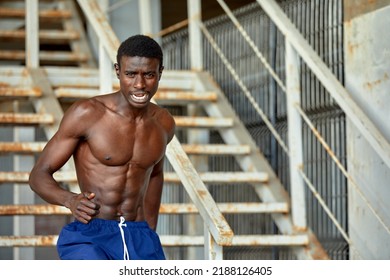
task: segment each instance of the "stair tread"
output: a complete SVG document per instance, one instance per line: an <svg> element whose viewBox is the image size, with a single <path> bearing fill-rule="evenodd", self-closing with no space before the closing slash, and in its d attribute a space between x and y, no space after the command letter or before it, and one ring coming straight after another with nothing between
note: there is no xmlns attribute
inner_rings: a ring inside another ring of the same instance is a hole
<svg viewBox="0 0 390 280"><path fill-rule="evenodd" d="M51 114L37 113L0 113L0 124L11 124L18 125L39 124L51 124L54 122L54 118Z"/></svg>
<svg viewBox="0 0 390 280"><path fill-rule="evenodd" d="M1 86L0 89L0 97L8 97L12 98L25 97L40 97L42 96L42 92L40 88L38 87L7 87Z"/></svg>
<svg viewBox="0 0 390 280"><path fill-rule="evenodd" d="M218 144L182 144L182 146L184 150L187 154L202 154L225 155L242 155L249 154L251 150L249 145L240 145Z"/></svg>
<svg viewBox="0 0 390 280"><path fill-rule="evenodd" d="M74 30L64 30L58 29L60 30L40 30L39 33L39 37L40 41L45 40L45 41L50 40L50 41L55 40L75 40L80 38L80 33ZM9 39L25 39L26 37L26 31L24 30L0 30L0 38Z"/></svg>
<svg viewBox="0 0 390 280"><path fill-rule="evenodd" d="M238 145L216 144L182 144L183 149L187 154L218 155L244 155L250 153L250 147L247 145ZM33 153L41 152L43 148L46 144L46 142L0 142L0 152L13 152L26 153L35 152Z"/></svg>
<svg viewBox="0 0 390 280"><path fill-rule="evenodd" d="M268 181L268 174L261 172L200 172L199 174L203 182L208 183L237 183L242 182L259 183L263 183ZM164 181L174 183L179 183L180 180L177 174L173 172L168 172L164 174Z"/></svg>
<svg viewBox="0 0 390 280"><path fill-rule="evenodd" d="M202 181L206 183L237 183L241 182L260 183L264 183L268 181L268 176L266 173L258 172L200 172L199 174ZM21 171L17 172L5 171L0 171L0 182L13 182L24 183L28 182L29 172L25 172ZM76 182L77 180L75 172L65 171L59 171L54 174L54 178L59 181L64 182ZM164 172L164 181L171 183L180 183L180 178L176 173L172 172Z"/></svg>
<svg viewBox="0 0 390 280"><path fill-rule="evenodd" d="M258 202L231 202L227 203L216 203L222 213L238 214L259 213L286 213L290 210L288 204L283 202L266 203ZM17 205L11 204L13 205L0 205L0 215L67 215L71 214L70 210L62 206L47 204L29 204ZM198 213L198 210L194 204L190 203L162 203L159 212L161 214L194 214Z"/></svg>
<svg viewBox="0 0 390 280"><path fill-rule="evenodd" d="M262 235L234 235L230 246L305 246L309 243L309 239L307 235ZM0 247L11 247L15 246L18 247L41 246L55 246L58 239L58 235L43 235L21 236L13 236L0 236ZM204 246L204 236L182 235L167 235L161 234L159 236L163 247L164 246Z"/></svg>
<svg viewBox="0 0 390 280"><path fill-rule="evenodd" d="M71 18L72 16L71 12L69 10L61 9L43 9L39 11L39 18L44 19L62 19ZM16 8L4 7L0 7L0 17L3 18L25 18L26 14L25 12L25 8Z"/></svg>
<svg viewBox="0 0 390 280"><path fill-rule="evenodd" d="M208 101L213 102L217 100L217 95L213 92L198 92L190 91L176 90L160 89L155 93L154 99L158 102L162 102L167 103L167 101L186 101L184 102L193 101ZM61 98L86 98L96 96L100 94L99 90L95 88L84 89L67 87L60 87L55 90L56 97Z"/></svg>
<svg viewBox="0 0 390 280"><path fill-rule="evenodd" d="M220 128L227 127L232 127L234 123L234 122L233 118L223 117L200 117L178 116L174 116L175 121L177 127L198 127L205 128L222 127Z"/></svg>
<svg viewBox="0 0 390 280"><path fill-rule="evenodd" d="M40 51L39 56L40 60L58 62L84 62L88 60L88 55L79 52L65 51ZM24 61L26 56L26 52L19 50L2 50L0 53L0 60L10 60L15 61L22 60Z"/></svg>
<svg viewBox="0 0 390 280"><path fill-rule="evenodd" d="M28 153L36 153L41 152L46 144L46 142L0 142L0 152L7 152Z"/></svg>

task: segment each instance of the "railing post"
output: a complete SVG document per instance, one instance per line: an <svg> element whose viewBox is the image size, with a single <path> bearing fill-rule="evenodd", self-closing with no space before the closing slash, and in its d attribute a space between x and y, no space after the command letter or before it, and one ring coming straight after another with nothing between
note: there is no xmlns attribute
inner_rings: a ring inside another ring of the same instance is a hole
<svg viewBox="0 0 390 280"><path fill-rule="evenodd" d="M223 246L219 246L205 225L204 230L204 238L205 242L204 247L204 259L207 260L223 260Z"/></svg>
<svg viewBox="0 0 390 280"><path fill-rule="evenodd" d="M97 37L99 44L99 56L98 54L99 60L99 90L101 94L109 93L113 91L113 68L110 57L108 53L105 49L103 44L101 40ZM105 0L103 1L98 1L98 4L105 17L108 23L109 20L107 12L109 5L109 0Z"/></svg>
<svg viewBox="0 0 390 280"><path fill-rule="evenodd" d="M293 224L298 229L305 230L307 225L306 218L305 192L303 179L299 171L303 169L303 157L302 122L301 118L296 106L301 106L300 94L301 90L300 89L299 64L298 55L288 40L286 40L286 52L285 56L286 62L286 86L287 102L288 124L288 142L290 157L290 171L291 193L291 203Z"/></svg>
<svg viewBox="0 0 390 280"><path fill-rule="evenodd" d="M201 20L201 0L187 0L188 15L189 23L189 46L190 60L191 70L199 71L203 70L203 53L202 34L199 23Z"/></svg>
<svg viewBox="0 0 390 280"><path fill-rule="evenodd" d="M31 0L25 1L26 25L25 29L26 31L26 39L25 44L26 60L25 62L27 67L31 68L35 68L39 67L39 17L38 0Z"/></svg>

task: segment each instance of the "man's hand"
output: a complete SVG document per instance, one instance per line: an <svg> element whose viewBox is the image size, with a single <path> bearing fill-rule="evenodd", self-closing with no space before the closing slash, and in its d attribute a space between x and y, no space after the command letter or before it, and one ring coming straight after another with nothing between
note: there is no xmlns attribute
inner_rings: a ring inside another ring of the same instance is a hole
<svg viewBox="0 0 390 280"><path fill-rule="evenodd" d="M70 202L70 206L69 208L71 211L74 217L79 221L86 224L95 216L99 214L99 210L100 206L91 200L95 197L95 193L85 192L80 193L80 194L73 196Z"/></svg>

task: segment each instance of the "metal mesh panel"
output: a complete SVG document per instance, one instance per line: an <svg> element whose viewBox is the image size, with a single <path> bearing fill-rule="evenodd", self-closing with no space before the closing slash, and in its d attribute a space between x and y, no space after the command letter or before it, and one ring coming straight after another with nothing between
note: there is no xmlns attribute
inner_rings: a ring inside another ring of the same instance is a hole
<svg viewBox="0 0 390 280"><path fill-rule="evenodd" d="M205 25L256 101L269 118L284 141L287 142L286 98L284 93L271 76L227 16L223 16L207 21ZM342 0L289 0L279 2L283 10L340 81L344 82L343 65L343 35ZM289 173L288 157L277 143L272 135L241 90L208 41L203 42L204 55L203 60L204 68L211 73L257 144L268 160L285 187L289 191ZM346 165L345 122L344 114L305 64L301 60L301 75L302 107L343 165ZM347 230L347 184L345 178L308 127L303 125L305 173L322 196L344 229ZM284 38L256 2L233 12L236 17L282 81L285 81ZM348 246L313 195L308 190L307 194L308 224L318 237L332 259L348 259ZM162 38L166 69L184 70L189 69L188 44L188 34L186 29ZM275 248L261 249L226 248L224 257L236 259L244 258L265 259L272 258L289 259L294 258L281 248L276 253ZM266 214L238 219L228 216L228 220L233 226L235 232L246 233L249 227L256 227L260 233L271 233L274 229L272 221ZM217 201L230 201L238 194L231 190L222 189L217 186L210 186L210 190ZM234 170L235 166L233 159L210 158L210 168L217 170ZM240 194L244 200L250 197L251 190L247 187L247 195ZM212 134L211 141L219 143L218 135ZM241 222L247 220L252 222Z"/></svg>

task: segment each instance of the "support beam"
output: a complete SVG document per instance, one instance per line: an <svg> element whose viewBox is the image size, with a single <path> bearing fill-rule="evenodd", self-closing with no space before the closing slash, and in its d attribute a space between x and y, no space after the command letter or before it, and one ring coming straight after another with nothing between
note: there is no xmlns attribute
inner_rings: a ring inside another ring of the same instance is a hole
<svg viewBox="0 0 390 280"><path fill-rule="evenodd" d="M288 125L288 134L290 171L291 193L291 198L292 218L294 226L298 230L306 230L307 225L306 220L305 185L299 171L303 169L303 148L302 125L302 120L295 106L301 106L301 97L299 67L299 60L297 54L288 41L286 41L286 87L287 103Z"/></svg>
<svg viewBox="0 0 390 280"><path fill-rule="evenodd" d="M202 34L199 23L201 20L201 0L187 0L187 4L189 23L189 48L191 69L195 71L199 71L203 70L203 51Z"/></svg>
<svg viewBox="0 0 390 280"><path fill-rule="evenodd" d="M35 68L39 67L39 25L38 0L30 0L26 2L26 39L25 43L26 55L26 66L31 68Z"/></svg>

